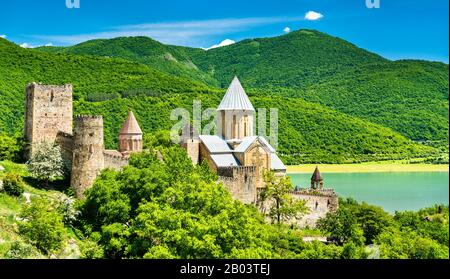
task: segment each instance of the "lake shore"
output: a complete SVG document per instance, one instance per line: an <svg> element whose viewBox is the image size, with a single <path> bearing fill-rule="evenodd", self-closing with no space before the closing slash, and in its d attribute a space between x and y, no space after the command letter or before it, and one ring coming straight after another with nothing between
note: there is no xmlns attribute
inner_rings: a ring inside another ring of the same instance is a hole
<svg viewBox="0 0 450 279"><path fill-rule="evenodd" d="M369 163L351 164L315 164L293 165L287 166L287 173L313 173L316 166L319 166L320 171L323 173L353 173L386 172L449 172L449 164L426 164L422 163L414 164L408 164L396 162L367 162Z"/></svg>

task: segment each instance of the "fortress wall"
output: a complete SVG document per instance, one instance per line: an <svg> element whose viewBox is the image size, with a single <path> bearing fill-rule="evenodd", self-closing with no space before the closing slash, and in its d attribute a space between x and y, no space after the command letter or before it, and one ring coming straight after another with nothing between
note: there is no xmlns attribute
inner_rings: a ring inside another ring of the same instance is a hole
<svg viewBox="0 0 450 279"><path fill-rule="evenodd" d="M61 148L61 153L64 160L68 165L69 169L71 169L73 157L73 135L66 133L62 132L58 132L55 143Z"/></svg>
<svg viewBox="0 0 450 279"><path fill-rule="evenodd" d="M126 166L129 162L128 158L124 158L123 156L113 155L109 154L104 152L103 157L104 155L104 168L109 168L117 170L119 170Z"/></svg>
<svg viewBox="0 0 450 279"><path fill-rule="evenodd" d="M255 204L257 196L256 181L256 167L253 166L249 167L239 167L233 167L219 168L217 172L220 180L231 194L233 198L238 200L245 204Z"/></svg>

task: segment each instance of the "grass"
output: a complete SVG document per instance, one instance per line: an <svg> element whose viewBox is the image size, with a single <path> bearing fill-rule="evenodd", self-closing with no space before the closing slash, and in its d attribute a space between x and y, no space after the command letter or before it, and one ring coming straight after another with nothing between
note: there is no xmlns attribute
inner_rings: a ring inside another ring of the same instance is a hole
<svg viewBox="0 0 450 279"><path fill-rule="evenodd" d="M370 162L355 164L321 164L317 165L315 164L295 165L287 166L287 173L313 173L316 166L319 166L320 171L324 173L333 173L356 172L360 173L369 172L449 172L449 164L433 164L417 163L411 164L404 161L386 161L384 162Z"/></svg>

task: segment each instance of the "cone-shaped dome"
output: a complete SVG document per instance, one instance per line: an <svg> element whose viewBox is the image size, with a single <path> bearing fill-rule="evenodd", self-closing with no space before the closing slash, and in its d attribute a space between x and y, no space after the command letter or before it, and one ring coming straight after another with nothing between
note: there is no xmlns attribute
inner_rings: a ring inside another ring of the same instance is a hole
<svg viewBox="0 0 450 279"><path fill-rule="evenodd" d="M248 97L238 78L235 76L228 89L217 110L221 111L222 110L240 110L255 111L255 110Z"/></svg>
<svg viewBox="0 0 450 279"><path fill-rule="evenodd" d="M323 177L322 177L318 167L317 165L316 168L311 178L311 181L316 182L323 181Z"/></svg>
<svg viewBox="0 0 450 279"><path fill-rule="evenodd" d="M126 134L142 134L142 130L141 130L139 125L132 111L130 111L126 120L124 123L120 132L121 135Z"/></svg>

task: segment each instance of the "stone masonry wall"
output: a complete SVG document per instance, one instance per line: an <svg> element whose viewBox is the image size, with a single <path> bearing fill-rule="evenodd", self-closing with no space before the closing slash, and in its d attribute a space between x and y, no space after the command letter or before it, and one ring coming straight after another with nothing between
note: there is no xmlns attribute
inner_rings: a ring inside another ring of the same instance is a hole
<svg viewBox="0 0 450 279"><path fill-rule="evenodd" d="M84 192L87 188L91 187L95 179L102 169L104 169L104 158L103 153L104 149L103 142L103 118L100 116L78 116L75 118L74 135L74 141L72 170L71 181L71 186L74 190L77 198L82 198Z"/></svg>
<svg viewBox="0 0 450 279"><path fill-rule="evenodd" d="M126 158L122 156L117 156L109 154L104 152L103 157L104 155L104 168L109 168L117 170L119 170L126 166L129 162L128 158Z"/></svg>
<svg viewBox="0 0 450 279"><path fill-rule="evenodd" d="M239 166L241 167L233 167L219 168L217 172L220 181L222 181L224 185L228 190L231 194L233 198L238 200L246 204L255 204L257 196L256 181L256 167L252 166L246 167Z"/></svg>
<svg viewBox="0 0 450 279"><path fill-rule="evenodd" d="M33 83L26 86L25 117L25 137L30 144L30 148L27 157L31 154L33 144L44 141L55 142L58 132L63 132L68 134L72 134L72 121L73 117L72 104L72 85L55 86L51 85L42 85Z"/></svg>

